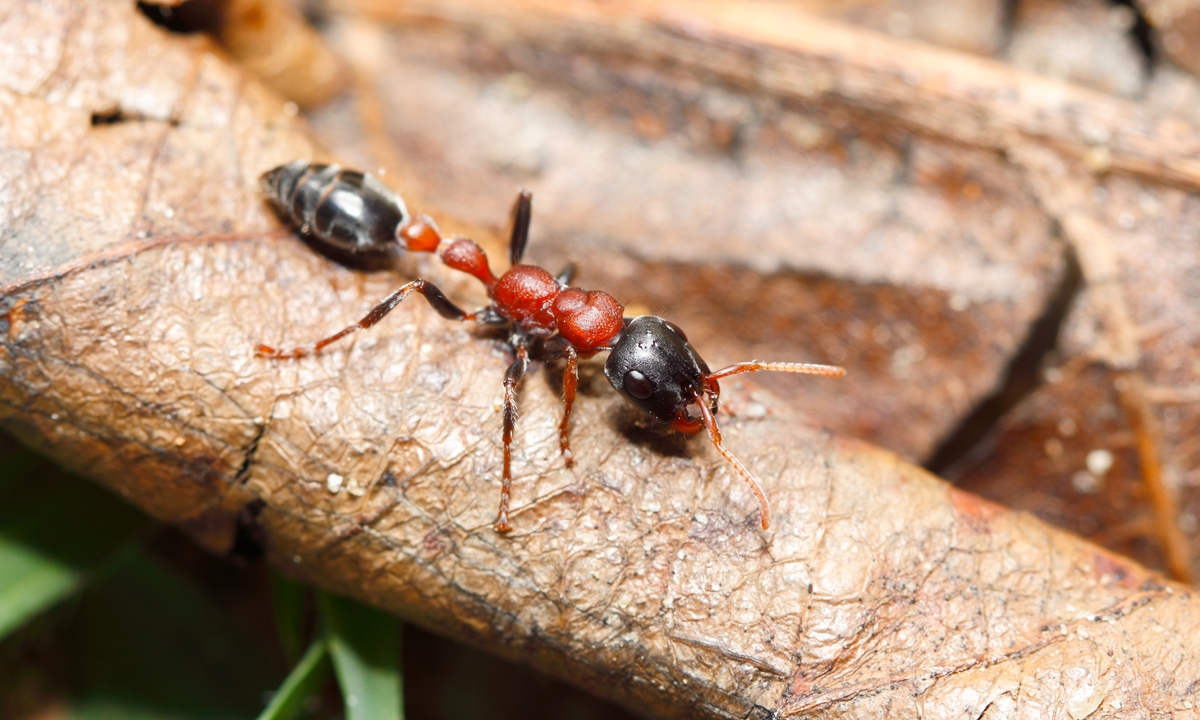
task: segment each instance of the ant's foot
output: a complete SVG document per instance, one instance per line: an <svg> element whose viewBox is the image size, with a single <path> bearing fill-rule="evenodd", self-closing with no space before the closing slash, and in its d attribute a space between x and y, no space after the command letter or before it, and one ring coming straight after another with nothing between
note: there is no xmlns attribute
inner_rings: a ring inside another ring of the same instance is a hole
<svg viewBox="0 0 1200 720"><path fill-rule="evenodd" d="M285 359L305 357L311 353L307 348L298 348L287 352L281 351L266 345L261 344L256 347L255 353L256 357L275 359Z"/></svg>

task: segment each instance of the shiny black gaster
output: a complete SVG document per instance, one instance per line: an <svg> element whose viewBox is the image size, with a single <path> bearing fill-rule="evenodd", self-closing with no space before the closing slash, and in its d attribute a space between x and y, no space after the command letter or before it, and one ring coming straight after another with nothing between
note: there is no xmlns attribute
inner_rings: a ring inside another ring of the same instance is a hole
<svg viewBox="0 0 1200 720"><path fill-rule="evenodd" d="M280 214L300 231L310 246L333 260L358 269L376 269L391 266L401 248L395 232L408 222L410 217L402 199L393 191L371 176L355 171L343 170L337 165L312 164L302 159L271 170L262 177L263 187Z"/></svg>

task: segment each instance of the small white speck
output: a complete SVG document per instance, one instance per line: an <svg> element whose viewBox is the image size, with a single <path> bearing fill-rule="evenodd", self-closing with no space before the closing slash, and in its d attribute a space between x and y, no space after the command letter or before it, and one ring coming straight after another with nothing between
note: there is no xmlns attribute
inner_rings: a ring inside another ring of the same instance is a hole
<svg viewBox="0 0 1200 720"><path fill-rule="evenodd" d="M698 524L703 525L707 524L708 520L707 515L702 512L695 514L695 520Z"/></svg>
<svg viewBox="0 0 1200 720"><path fill-rule="evenodd" d="M327 478L326 483L327 489L332 493L338 493L341 489L344 481L344 477L335 473L330 473Z"/></svg>
<svg viewBox="0 0 1200 720"><path fill-rule="evenodd" d="M284 104L282 109L283 113L287 116L294 116L299 113L299 109L298 105L294 102L289 101Z"/></svg>
<svg viewBox="0 0 1200 720"><path fill-rule="evenodd" d="M949 299L949 307L956 312L961 312L967 310L970 306L970 300L967 295L960 293L953 293Z"/></svg>
<svg viewBox="0 0 1200 720"><path fill-rule="evenodd" d="M754 402L749 404L748 404L744 412L744 415L749 418L761 418L766 416L766 407L761 403Z"/></svg>
<svg viewBox="0 0 1200 720"><path fill-rule="evenodd" d="M1083 471L1079 471L1074 474L1071 480L1073 488L1078 492L1086 494L1090 494L1098 492L1102 486L1101 479L1089 472Z"/></svg>
<svg viewBox="0 0 1200 720"><path fill-rule="evenodd" d="M1098 449L1089 452L1086 458L1086 465L1089 472L1099 477L1105 475L1111 468L1114 462L1114 458L1112 453L1106 449Z"/></svg>

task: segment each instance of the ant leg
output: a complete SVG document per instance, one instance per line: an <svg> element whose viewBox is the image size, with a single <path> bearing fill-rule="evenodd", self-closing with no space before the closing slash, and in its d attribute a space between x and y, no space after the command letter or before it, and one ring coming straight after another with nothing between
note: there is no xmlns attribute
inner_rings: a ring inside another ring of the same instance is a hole
<svg viewBox="0 0 1200 720"><path fill-rule="evenodd" d="M516 387L525 374L528 367L528 350L524 344L516 345L516 359L507 369L504 380L503 437L503 461L502 484L498 516L493 526L495 531L502 534L510 532L511 527L508 521L508 511L512 481L511 466L511 449L513 434L517 418Z"/></svg>
<svg viewBox="0 0 1200 720"><path fill-rule="evenodd" d="M560 286L569 286L576 273L577 267L576 263L570 263L559 272L555 277Z"/></svg>
<svg viewBox="0 0 1200 720"><path fill-rule="evenodd" d="M564 411L559 431L560 437L560 449L567 467L574 466L574 461L569 442L569 422L578 383L578 357L574 347L568 345L564 353L567 359L567 364L564 372L563 389Z"/></svg>
<svg viewBox="0 0 1200 720"><path fill-rule="evenodd" d="M475 311L474 315L477 323L481 325L490 326L496 326L507 325L512 322L500 315L493 305L489 305Z"/></svg>
<svg viewBox="0 0 1200 720"><path fill-rule="evenodd" d="M512 216L512 228L510 244L510 261L513 266L520 263L526 248L528 240L528 234L531 221L532 203L532 194L527 191L521 191L516 198L511 212Z"/></svg>
<svg viewBox="0 0 1200 720"><path fill-rule="evenodd" d="M330 336L311 344L288 351L281 351L266 345L257 345L256 356L272 358L300 358L316 353L326 346L360 329L368 329L378 322L414 291L422 294L433 308L443 317L447 319L463 321L475 319L475 313L467 313L453 304L436 286L421 279L407 283L392 293L356 323Z"/></svg>
<svg viewBox="0 0 1200 720"><path fill-rule="evenodd" d="M559 430L560 438L560 449L567 467L573 466L574 461L569 442L569 422L578 383L578 354L575 348L561 336L554 336L545 343L544 350L548 359L560 357L565 357L567 362L564 370L563 383L563 391L564 411Z"/></svg>

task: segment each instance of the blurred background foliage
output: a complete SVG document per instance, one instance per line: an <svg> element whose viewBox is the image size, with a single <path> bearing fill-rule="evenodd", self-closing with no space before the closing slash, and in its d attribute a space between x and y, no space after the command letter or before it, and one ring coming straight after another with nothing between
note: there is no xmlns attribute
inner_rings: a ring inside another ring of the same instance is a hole
<svg viewBox="0 0 1200 720"><path fill-rule="evenodd" d="M243 544L230 558L214 558L169 526L162 525L94 483L70 474L5 435L0 435L0 718L144 719L341 718L351 720L552 717L575 719L628 717L624 711L535 673L407 626L402 631L393 617L344 598L315 592L266 567L257 548Z"/></svg>

